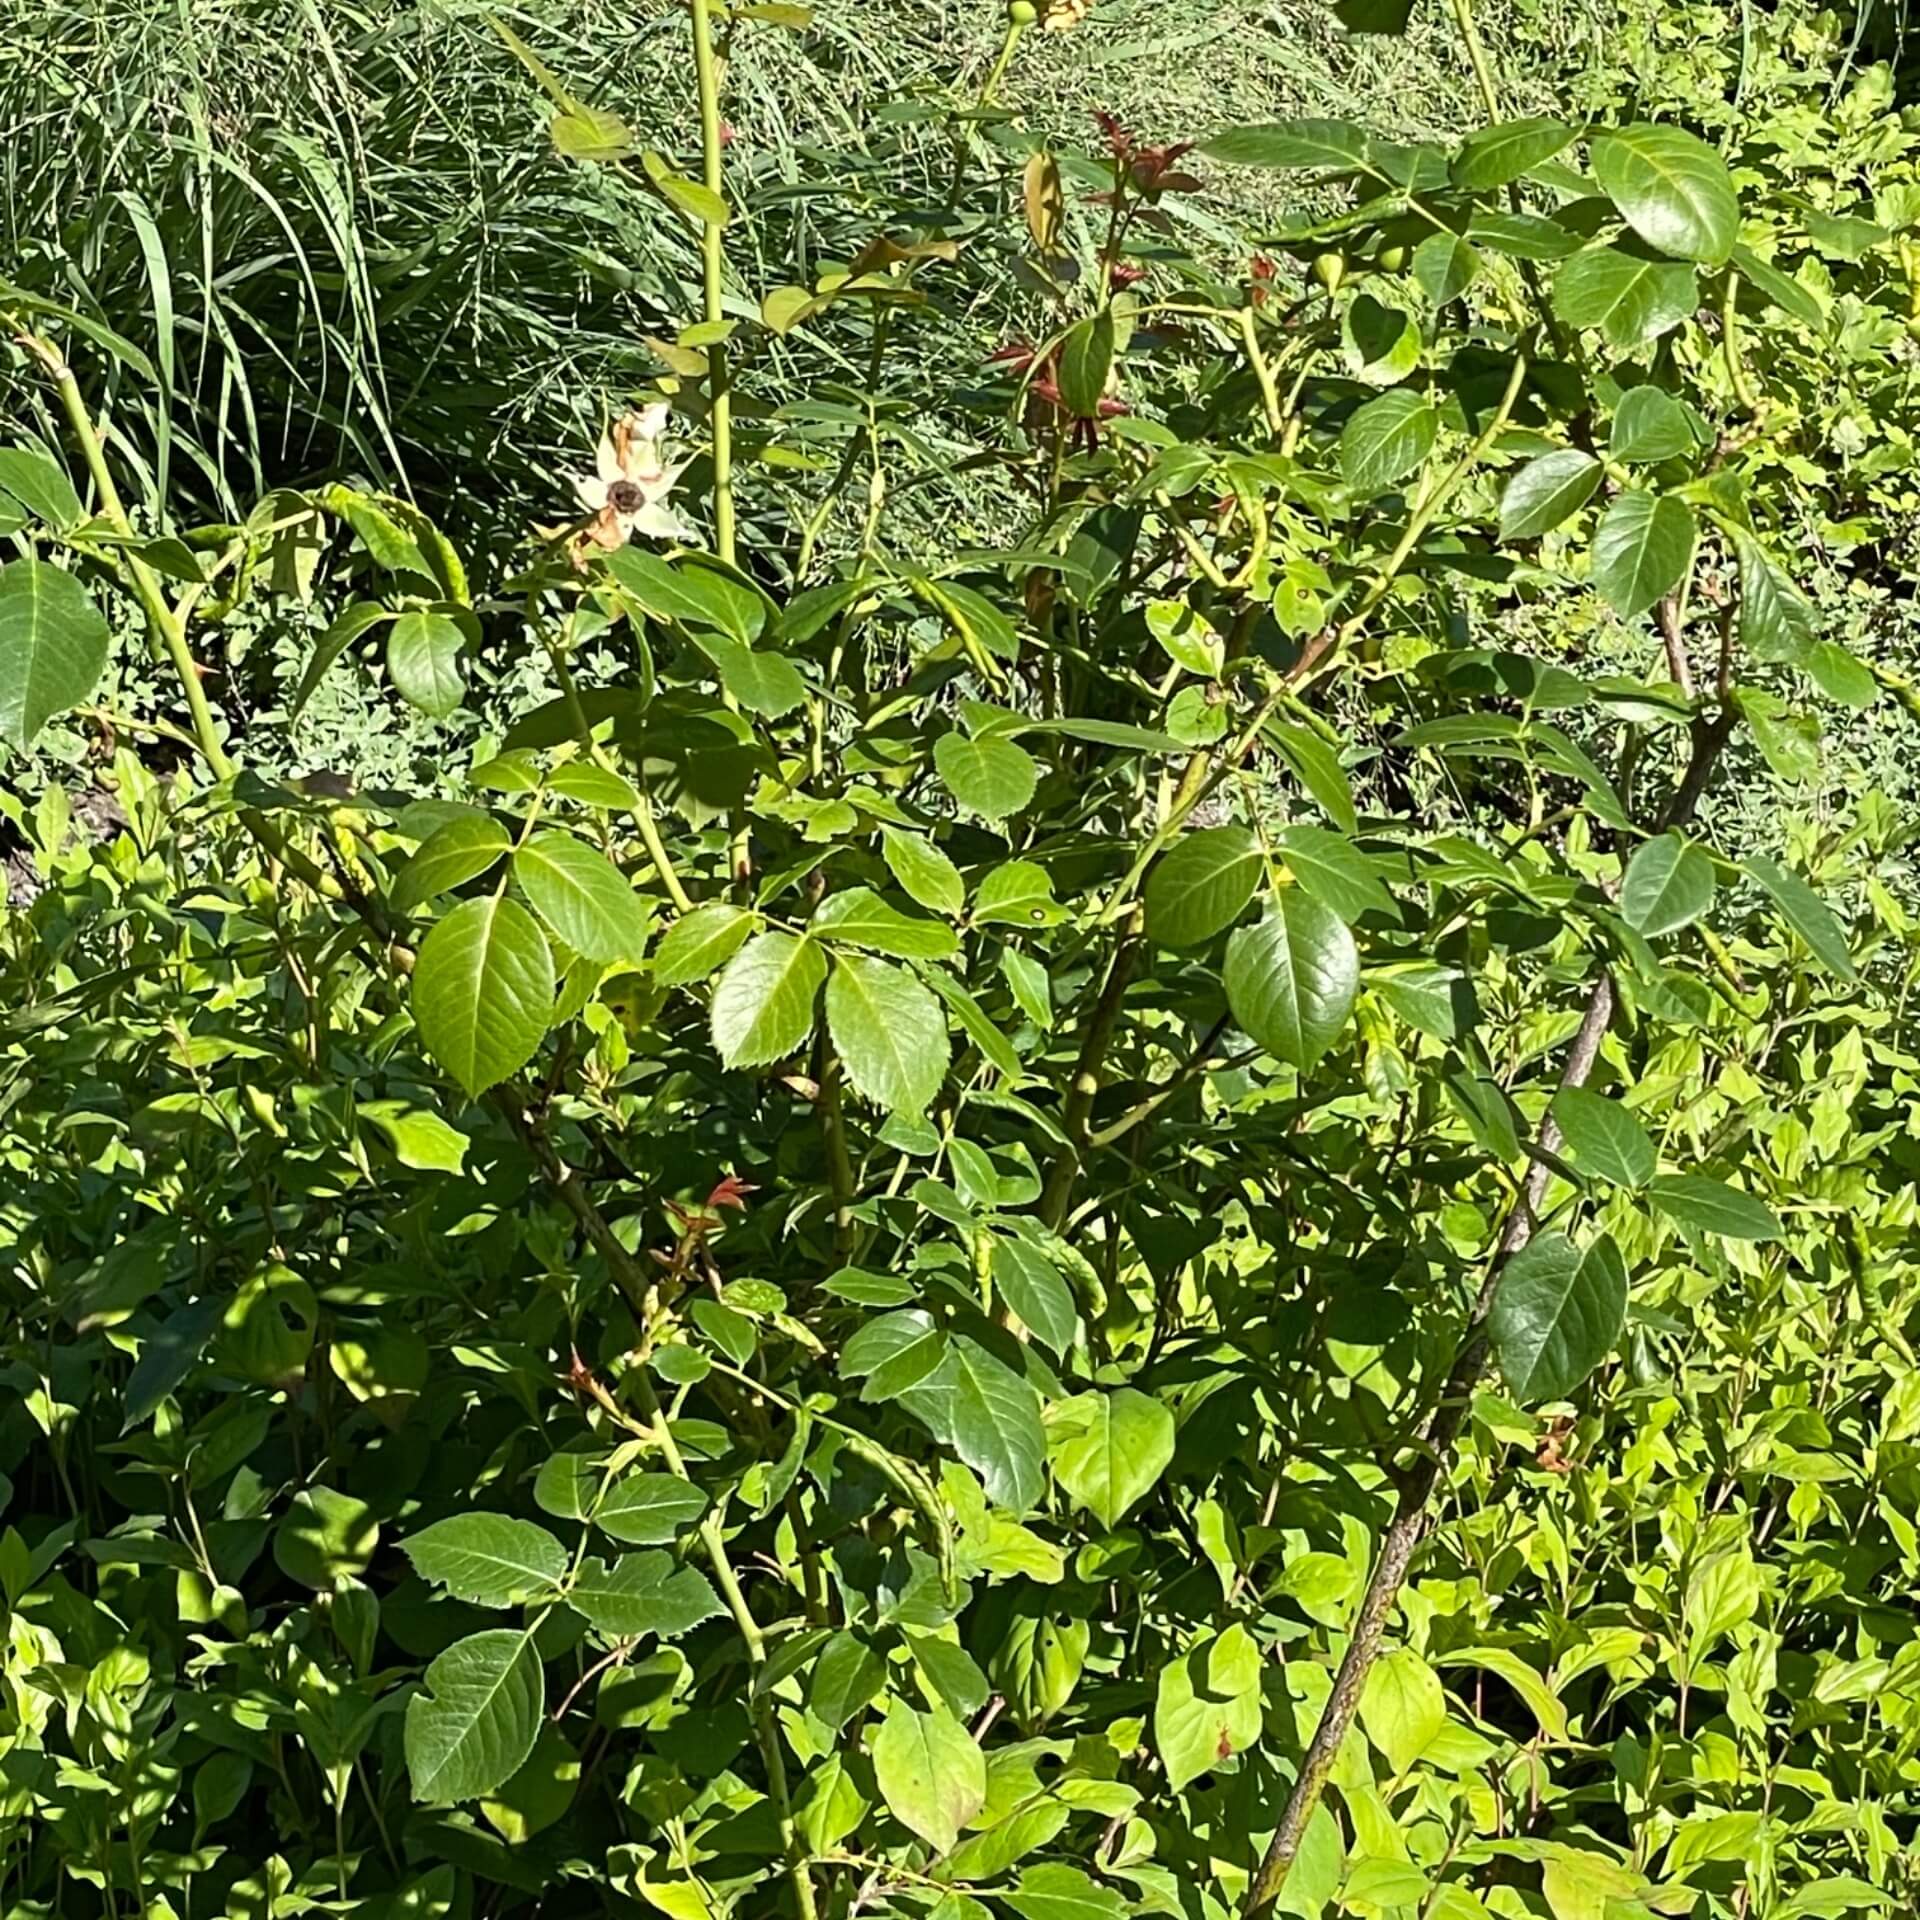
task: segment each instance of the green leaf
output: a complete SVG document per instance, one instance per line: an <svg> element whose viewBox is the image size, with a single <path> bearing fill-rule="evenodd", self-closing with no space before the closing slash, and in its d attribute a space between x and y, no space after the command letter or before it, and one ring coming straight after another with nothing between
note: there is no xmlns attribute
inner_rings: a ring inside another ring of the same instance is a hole
<svg viewBox="0 0 1920 1920"><path fill-rule="evenodd" d="M19 505L29 520L41 522L56 532L68 532L80 525L85 516L82 504L65 470L44 454L27 448L0 448L0 492Z"/></svg>
<svg viewBox="0 0 1920 1920"><path fill-rule="evenodd" d="M827 895L808 927L814 936L902 958L944 959L958 951L959 939L948 925L903 914L869 888L860 885Z"/></svg>
<svg viewBox="0 0 1920 1920"><path fill-rule="evenodd" d="M1006 1035L989 1018L975 997L943 970L929 969L928 982L946 1003L970 1041L984 1059L1006 1080L1017 1082L1023 1077L1023 1067L1020 1055Z"/></svg>
<svg viewBox="0 0 1920 1920"><path fill-rule="evenodd" d="M458 660L465 638L459 625L446 614L417 610L399 616L388 631L387 666L395 688L414 707L434 718L446 718L459 707L466 691Z"/></svg>
<svg viewBox="0 0 1920 1920"><path fill-rule="evenodd" d="M1167 656L1187 671L1204 678L1217 678L1224 664L1224 640L1205 617L1184 600L1158 599L1149 602L1144 612L1149 631Z"/></svg>
<svg viewBox="0 0 1920 1920"><path fill-rule="evenodd" d="M1693 270L1684 264L1629 254L1612 246L1589 247L1566 260L1555 277L1551 298L1557 316L1571 326L1599 329L1610 345L1624 353L1636 353L1690 317L1698 304L1698 288Z"/></svg>
<svg viewBox="0 0 1920 1920"><path fill-rule="evenodd" d="M965 885L959 872L947 855L930 839L892 827L882 827L882 854L892 875L909 897L922 907L951 916L959 915L965 904Z"/></svg>
<svg viewBox="0 0 1920 1920"><path fill-rule="evenodd" d="M996 1237L992 1251L992 1277L1002 1299L1041 1343L1059 1357L1071 1346L1078 1326L1078 1314L1072 1293L1057 1267L1038 1248L1021 1239Z"/></svg>
<svg viewBox="0 0 1920 1920"><path fill-rule="evenodd" d="M1668 254L1716 268L1728 261L1739 234L1740 209L1730 174L1721 158L1696 136L1666 124L1634 123L1595 136L1589 145L1590 162L1597 180L1622 215L1646 243Z"/></svg>
<svg viewBox="0 0 1920 1920"><path fill-rule="evenodd" d="M1394 912L1394 900L1376 874L1371 861L1344 836L1320 827L1305 824L1286 827L1275 838L1275 847L1303 889L1351 923L1370 911Z"/></svg>
<svg viewBox="0 0 1920 1920"><path fill-rule="evenodd" d="M1740 570L1738 636L1741 644L1757 661L1799 665L1805 661L1818 636L1817 614L1796 586L1759 543L1746 534L1734 534Z"/></svg>
<svg viewBox="0 0 1920 1920"><path fill-rule="evenodd" d="M1385 1758L1394 1776L1404 1775L1440 1734L1448 1720L1447 1696L1438 1676L1419 1653L1403 1646L1383 1653L1368 1672L1358 1714L1366 1737Z"/></svg>
<svg viewBox="0 0 1920 1920"><path fill-rule="evenodd" d="M1257 1745L1262 1729L1261 1662L1258 1646L1243 1627L1235 1623L1219 1635L1205 1640L1160 1671L1152 1729L1169 1790L1176 1792L1236 1754Z"/></svg>
<svg viewBox="0 0 1920 1920"><path fill-rule="evenodd" d="M1661 387L1641 385L1627 389L1615 406L1610 435L1610 451L1616 460L1658 463L1691 453L1696 445L1692 425L1683 406Z"/></svg>
<svg viewBox="0 0 1920 1920"><path fill-rule="evenodd" d="M1418 365L1422 347L1422 334L1412 315L1363 293L1355 298L1342 315L1342 350L1347 369L1354 377L1371 386L1389 387L1408 377Z"/></svg>
<svg viewBox="0 0 1920 1920"><path fill-rule="evenodd" d="M1310 118L1241 127L1226 131L1203 143L1201 151L1210 159L1228 164L1282 170L1371 170L1373 146L1366 132L1348 121Z"/></svg>
<svg viewBox="0 0 1920 1920"><path fill-rule="evenodd" d="M1367 401L1349 417L1338 444L1342 477L1358 498L1371 498L1418 469L1431 453L1438 437L1439 418L1436 410L1419 393L1397 388Z"/></svg>
<svg viewBox="0 0 1920 1920"><path fill-rule="evenodd" d="M290 1579L321 1592L331 1592L364 1574L379 1546L380 1528L366 1502L322 1484L296 1493L274 1533L274 1561Z"/></svg>
<svg viewBox="0 0 1920 1920"><path fill-rule="evenodd" d="M1600 518L1593 540L1592 582L1622 619L1634 619L1645 613L1684 579L1693 553L1696 525L1692 510L1679 499L1634 488L1619 495Z"/></svg>
<svg viewBox="0 0 1920 1920"><path fill-rule="evenodd" d="M901 1396L900 1404L922 1421L984 1480L990 1500L1017 1516L1038 1504L1044 1489L1042 1466L1045 1448L1038 1399L1032 1386L972 1339L954 1338L936 1370Z"/></svg>
<svg viewBox="0 0 1920 1920"><path fill-rule="evenodd" d="M1540 1233L1507 1262L1499 1278L1488 1324L1506 1384L1522 1402L1560 1399L1572 1392L1613 1349L1624 1323L1628 1289L1625 1265L1611 1238L1601 1234L1583 1252L1561 1232Z"/></svg>
<svg viewBox="0 0 1920 1920"><path fill-rule="evenodd" d="M1565 1087L1556 1094L1551 1107L1552 1116L1559 1126L1570 1158L1577 1168L1629 1189L1644 1186L1654 1175L1658 1161L1654 1142L1636 1116L1622 1104L1583 1088Z"/></svg>
<svg viewBox="0 0 1920 1920"><path fill-rule="evenodd" d="M1818 641L1810 648L1801 663L1802 669L1828 698L1859 711L1875 704L1879 696L1878 684L1871 670L1845 647L1836 641Z"/></svg>
<svg viewBox="0 0 1920 1920"><path fill-rule="evenodd" d="M468 1137L437 1114L399 1099L360 1101L356 1110L358 1118L373 1125L385 1136L400 1164L420 1171L462 1172L469 1143Z"/></svg>
<svg viewBox="0 0 1920 1920"><path fill-rule="evenodd" d="M1619 899L1620 912L1629 926L1650 940L1685 927L1706 913L1712 905L1716 886L1712 857L1675 830L1645 842L1634 854L1623 877Z"/></svg>
<svg viewBox="0 0 1920 1920"><path fill-rule="evenodd" d="M839 953L827 984L826 1005L829 1032L853 1089L886 1110L922 1114L941 1091L950 1060L947 1022L938 1000L906 969L857 954Z"/></svg>
<svg viewBox="0 0 1920 1920"><path fill-rule="evenodd" d="M653 917L651 903L639 896L606 856L567 832L543 831L522 845L514 855L513 875L534 909L563 944L585 958L606 963L638 961L644 949Z"/></svg>
<svg viewBox="0 0 1920 1920"><path fill-rule="evenodd" d="M677 623L689 630L705 626L729 637L744 647L749 646L765 624L767 605L756 593L710 568L688 563L673 566L658 556L635 547L625 547L611 555L606 564L622 594L645 615L657 621Z"/></svg>
<svg viewBox="0 0 1920 1920"><path fill-rule="evenodd" d="M1030 1021L1043 1030L1051 1030L1054 1014L1048 970L1042 963L1008 945L1001 950L1000 967L1014 1001Z"/></svg>
<svg viewBox="0 0 1920 1920"><path fill-rule="evenodd" d="M488 1607L508 1607L555 1586L567 1570L567 1550L545 1529L532 1522L495 1513L463 1513L439 1520L401 1543L417 1574L447 1591L453 1598Z"/></svg>
<svg viewBox="0 0 1920 1920"><path fill-rule="evenodd" d="M807 1712L834 1734L880 1695L886 1683L887 1663L875 1649L851 1631L841 1630L832 1634L820 1651L813 1668L807 1695Z"/></svg>
<svg viewBox="0 0 1920 1920"><path fill-rule="evenodd" d="M1296 887L1286 891L1258 924L1238 930L1229 940L1223 976L1229 1005L1240 1029L1277 1059L1303 1072L1317 1062L1347 1023L1359 986L1359 958L1351 932L1337 914Z"/></svg>
<svg viewBox="0 0 1920 1920"><path fill-rule="evenodd" d="M1125 1920L1129 1907L1114 1888L1096 1883L1083 1869L1068 1864L1051 1862L1023 1869L1014 1888L997 1896L1025 1920Z"/></svg>
<svg viewBox="0 0 1920 1920"><path fill-rule="evenodd" d="M1731 259L1742 280L1767 302L1818 333L1825 328L1825 314L1818 299L1806 288L1776 265L1762 258L1745 245L1735 245Z"/></svg>
<svg viewBox="0 0 1920 1920"><path fill-rule="evenodd" d="M652 977L660 987L687 985L707 978L735 954L758 924L757 916L747 910L721 901L700 905L674 922L663 936L652 959Z"/></svg>
<svg viewBox="0 0 1920 1920"><path fill-rule="evenodd" d="M1803 880L1768 857L1753 854L1743 864L1744 871L1764 889L1795 933L1827 970L1849 980L1857 977L1843 928L1837 917Z"/></svg>
<svg viewBox="0 0 1920 1920"><path fill-rule="evenodd" d="M780 718L803 705L807 695L806 683L795 665L782 655L749 647L726 636L695 628L690 633L693 642L713 664L723 687L743 708L767 718Z"/></svg>
<svg viewBox="0 0 1920 1920"><path fill-rule="evenodd" d="M395 912L406 913L431 899L487 872L512 848L512 837L500 823L488 815L466 814L447 821L425 839L400 871L388 896Z"/></svg>
<svg viewBox="0 0 1920 1920"><path fill-rule="evenodd" d="M1452 179L1457 186L1474 192L1507 186L1562 151L1575 138L1574 129L1559 121L1542 117L1532 117L1490 125L1468 136L1451 166Z"/></svg>
<svg viewBox="0 0 1920 1920"><path fill-rule="evenodd" d="M1112 309L1104 306L1098 314L1082 320L1069 329L1059 347L1057 386L1068 412L1082 419L1096 419L1114 361L1115 337Z"/></svg>
<svg viewBox="0 0 1920 1920"><path fill-rule="evenodd" d="M1536 537L1557 527L1586 503L1600 483L1603 465L1591 455L1577 448L1564 448L1537 456L1520 469L1506 487L1500 503L1500 533L1503 540L1511 541Z"/></svg>
<svg viewBox="0 0 1920 1920"><path fill-rule="evenodd" d="M611 1537L626 1544L646 1546L666 1545L704 1516L709 1498L697 1485L672 1473L645 1472L625 1475L614 1482L590 1513L594 1523Z"/></svg>
<svg viewBox="0 0 1920 1920"><path fill-rule="evenodd" d="M922 1714L896 1696L873 1740L872 1753L875 1777L887 1807L900 1822L940 1854L951 1851L963 1829L986 1804L988 1777L986 1758L966 1728L943 1706Z"/></svg>
<svg viewBox="0 0 1920 1920"><path fill-rule="evenodd" d="M1649 1200L1665 1214L1682 1226L1730 1239L1759 1242L1780 1239L1783 1229L1770 1207L1751 1194L1709 1177L1698 1175L1674 1175L1653 1180L1647 1190Z"/></svg>
<svg viewBox="0 0 1920 1920"><path fill-rule="evenodd" d="M1031 861L1013 860L996 867L979 880L970 919L975 926L1010 925L1032 928L1055 925L1065 917L1065 910L1055 898L1052 879L1046 869Z"/></svg>
<svg viewBox="0 0 1920 1920"><path fill-rule="evenodd" d="M1293 722L1269 721L1264 733L1287 764L1295 778L1334 823L1344 832L1357 832L1358 820L1350 783L1332 747L1306 726Z"/></svg>
<svg viewBox="0 0 1920 1920"><path fill-rule="evenodd" d="M909 1308L867 1321L850 1336L841 1351L839 1370L842 1378L863 1380L861 1400L879 1404L896 1398L931 1375L947 1353L946 1335L923 1309Z"/></svg>
<svg viewBox="0 0 1920 1920"><path fill-rule="evenodd" d="M1479 272L1479 255L1463 236L1447 231L1440 231L1429 235L1414 250L1411 265L1412 278L1435 309L1441 308L1460 296L1472 285Z"/></svg>
<svg viewBox="0 0 1920 1920"><path fill-rule="evenodd" d="M1238 919L1259 886L1266 859L1252 832L1236 825L1191 830L1176 840L1153 865L1142 892L1148 936L1161 946L1177 948L1203 944Z"/></svg>
<svg viewBox="0 0 1920 1920"><path fill-rule="evenodd" d="M585 1558L567 1596L569 1605L597 1631L622 1640L652 1634L663 1640L678 1638L702 1622L723 1612L720 1602L709 1582L697 1569L681 1565L669 1551L650 1551L624 1555L609 1568L595 1557Z"/></svg>
<svg viewBox="0 0 1920 1920"><path fill-rule="evenodd" d="M550 946L530 914L513 900L498 896L465 901L434 926L421 948L412 977L411 1000L415 1021L428 1052L473 1097L517 1071L537 1052L552 1015L557 981Z"/></svg>
<svg viewBox="0 0 1920 1920"><path fill-rule="evenodd" d="M812 1034L816 999L828 973L825 954L815 941L769 930L754 937L728 964L715 989L711 1011L712 1038L723 1063L730 1068L768 1065L798 1050Z"/></svg>
<svg viewBox="0 0 1920 1920"><path fill-rule="evenodd" d="M616 113L576 102L572 107L554 115L549 122L549 134L554 149L560 156L584 163L609 164L630 155L635 144L632 131Z"/></svg>
<svg viewBox="0 0 1920 1920"><path fill-rule="evenodd" d="M28 747L48 721L91 698L106 665L111 637L109 625L83 587L71 575L48 562L22 558L0 567L0 739L17 748Z"/></svg>
<svg viewBox="0 0 1920 1920"><path fill-rule="evenodd" d="M405 1757L415 1800L429 1804L447 1804L491 1794L506 1783L527 1759L541 1726L544 1670L529 1633L498 1628L473 1635L442 1652L425 1671L425 1690L408 1701L404 1735Z"/></svg>
<svg viewBox="0 0 1920 1920"><path fill-rule="evenodd" d="M932 754L938 776L960 806L990 821L1000 822L1024 810L1034 796L1039 775L1035 761L1017 743L995 733L975 738L951 731L936 740Z"/></svg>
<svg viewBox="0 0 1920 1920"><path fill-rule="evenodd" d="M1135 1389L1122 1388L1111 1391L1090 1390L1048 1408L1049 1457L1056 1477L1069 1495L1109 1531L1155 1486L1172 1460L1176 1435L1173 1415L1162 1403Z"/></svg>

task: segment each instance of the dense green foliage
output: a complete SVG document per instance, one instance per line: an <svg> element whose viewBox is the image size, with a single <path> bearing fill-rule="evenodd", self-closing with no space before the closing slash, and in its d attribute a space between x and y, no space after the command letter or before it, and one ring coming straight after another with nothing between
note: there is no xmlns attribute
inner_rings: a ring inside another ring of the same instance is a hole
<svg viewBox="0 0 1920 1920"><path fill-rule="evenodd" d="M1026 111L1026 62L1099 71L1099 9L1022 0L968 76L861 98L888 58L870 12L699 0L645 25L670 142L603 43L507 15L350 47L332 131L252 128L286 171L240 183L191 86L179 140L142 144L138 73L103 58L82 127L123 172L67 220L34 200L61 130L25 116L1 293L13 429L0 457L0 702L16 900L4 933L6 1343L0 1375L0 1865L8 1916L603 1915L1063 1920L1349 1914L1368 1920L1820 1920L1920 1902L1920 1361L1912 826L1909 660L1920 176L1881 69L1842 75L1832 20L1679 7L1625 24L1620 63L1516 101L1463 3L1413 29L1483 124L1421 130L1382 109L1147 128ZM416 171L365 180L454 224L425 251L383 251L328 172L386 88ZM810 66L846 84L844 140L756 142ZM549 148L519 171L483 165L489 122L537 112ZM486 85L445 106L430 53L471 61L487 45ZM322 773L298 730L335 702ZM352 714L406 721L356 756Z"/></svg>

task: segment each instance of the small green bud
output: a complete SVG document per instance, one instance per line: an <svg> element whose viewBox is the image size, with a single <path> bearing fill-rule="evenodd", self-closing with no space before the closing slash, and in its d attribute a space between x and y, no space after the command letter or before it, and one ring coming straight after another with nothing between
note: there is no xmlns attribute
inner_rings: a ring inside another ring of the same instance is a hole
<svg viewBox="0 0 1920 1920"><path fill-rule="evenodd" d="M1343 253L1331 250L1317 255L1312 264L1313 278L1330 294L1335 293L1345 276L1347 262Z"/></svg>

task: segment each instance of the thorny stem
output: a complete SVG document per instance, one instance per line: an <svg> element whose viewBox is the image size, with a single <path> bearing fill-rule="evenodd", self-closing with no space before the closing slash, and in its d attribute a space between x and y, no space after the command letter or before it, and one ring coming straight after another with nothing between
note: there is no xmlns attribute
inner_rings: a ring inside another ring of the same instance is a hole
<svg viewBox="0 0 1920 1920"><path fill-rule="evenodd" d="M1285 1808L1244 1904L1246 1920L1264 1920L1282 1891L1357 1710L1412 1560L1427 1526L1432 1495L1451 1462L1469 1404L1490 1356L1487 1322L1506 1263L1528 1244L1551 1177L1550 1159L1560 1144L1560 1130L1550 1115L1541 1128L1522 1192L1513 1207L1466 1323L1456 1359L1420 1436L1419 1456L1405 1477L1345 1654ZM1684 824L1692 815L1734 724L1735 711L1729 704L1714 716L1695 719L1691 759L1660 819L1662 828ZM1591 1074L1614 1011L1615 991L1611 973L1603 967L1596 978L1562 1070L1561 1087L1582 1087ZM1691 674L1683 643L1678 642L1681 665Z"/></svg>

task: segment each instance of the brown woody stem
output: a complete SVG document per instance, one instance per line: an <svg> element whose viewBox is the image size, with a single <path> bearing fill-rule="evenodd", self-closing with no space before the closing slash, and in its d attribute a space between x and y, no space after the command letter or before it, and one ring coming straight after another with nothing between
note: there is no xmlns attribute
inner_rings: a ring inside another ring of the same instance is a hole
<svg viewBox="0 0 1920 1920"><path fill-rule="evenodd" d="M1268 1916L1284 1887L1360 1702L1415 1552L1426 1530L1433 1493L1452 1463L1460 1430L1491 1351L1487 1323L1505 1264L1528 1244L1551 1177L1548 1159L1560 1145L1560 1130L1550 1116L1542 1125L1521 1196L1512 1209L1465 1326L1454 1363L1421 1437L1420 1456L1405 1478L1335 1681L1274 1834L1243 1905L1247 1920ZM1724 704L1716 714L1695 718L1690 761L1660 820L1664 829L1690 820L1735 722L1735 708ZM1615 989L1611 973L1602 970L1595 981L1562 1069L1560 1087L1581 1087L1590 1076L1615 1009ZM1690 667L1676 623L1671 646L1683 671Z"/></svg>

